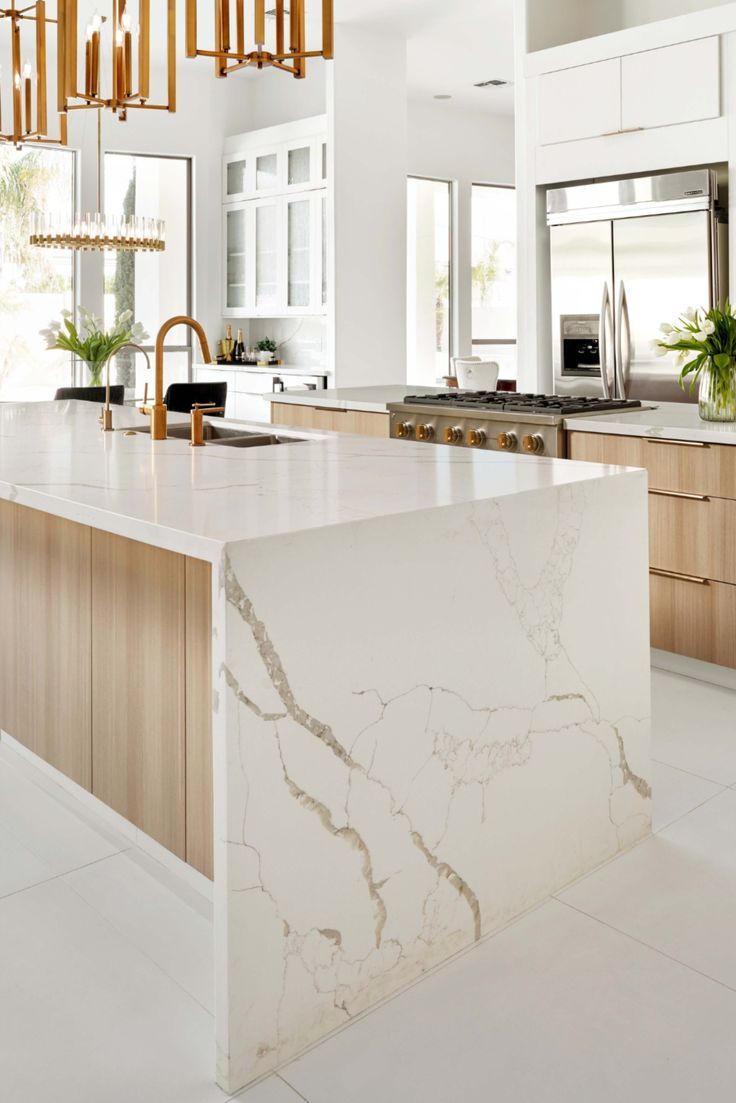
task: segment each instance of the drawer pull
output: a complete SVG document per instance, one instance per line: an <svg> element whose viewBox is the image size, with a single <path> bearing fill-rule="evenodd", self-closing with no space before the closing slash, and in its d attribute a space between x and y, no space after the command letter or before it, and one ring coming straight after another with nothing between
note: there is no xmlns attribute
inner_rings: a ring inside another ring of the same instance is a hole
<svg viewBox="0 0 736 1103"><path fill-rule="evenodd" d="M656 489L650 489L649 493L652 495L704 502L710 502L709 496L684 492L668 491Z"/></svg>
<svg viewBox="0 0 736 1103"><path fill-rule="evenodd" d="M345 408L337 407L325 407L317 405L318 406L312 407L316 410L322 412L326 412L332 414L337 413L344 414L349 412L349 410Z"/></svg>
<svg viewBox="0 0 736 1103"><path fill-rule="evenodd" d="M650 568L650 573L657 576L676 580L689 582L701 585L709 585L710 580L706 578L655 568Z"/></svg>
<svg viewBox="0 0 736 1103"><path fill-rule="evenodd" d="M708 448L711 446L706 442L670 439L664 438L645 438L648 444L656 444L673 445L685 447L704 448Z"/></svg>

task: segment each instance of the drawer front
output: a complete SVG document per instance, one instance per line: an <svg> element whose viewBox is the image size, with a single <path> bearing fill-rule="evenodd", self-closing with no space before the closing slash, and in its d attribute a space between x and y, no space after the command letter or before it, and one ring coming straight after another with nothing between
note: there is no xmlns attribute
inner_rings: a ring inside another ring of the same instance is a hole
<svg viewBox="0 0 736 1103"><path fill-rule="evenodd" d="M666 577L652 573L650 577L650 587L652 647L670 652L736 669L736 587L714 582L702 583Z"/></svg>
<svg viewBox="0 0 736 1103"><path fill-rule="evenodd" d="M644 467L648 471L650 488L736 499L736 446L703 444L696 442L679 442L654 438L636 438L605 434L573 432L569 434L568 447L570 458L600 462Z"/></svg>
<svg viewBox="0 0 736 1103"><path fill-rule="evenodd" d="M736 501L716 498L680 497L667 493L649 492L650 545L650 562L652 567L736 585Z"/></svg>

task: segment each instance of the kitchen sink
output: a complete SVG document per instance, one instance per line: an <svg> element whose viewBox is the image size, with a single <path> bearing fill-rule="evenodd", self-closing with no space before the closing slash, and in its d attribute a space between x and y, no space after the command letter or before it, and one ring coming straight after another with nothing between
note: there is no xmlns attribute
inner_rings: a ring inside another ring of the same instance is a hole
<svg viewBox="0 0 736 1103"><path fill-rule="evenodd" d="M303 442L303 438L294 437L264 430L260 431L246 430L242 428L208 422L204 422L203 433L205 444L209 443L237 448L258 447L299 442ZM191 435L190 426L186 424L169 426L167 432L167 439L189 440ZM126 434L135 433L150 435L150 425L120 430Z"/></svg>

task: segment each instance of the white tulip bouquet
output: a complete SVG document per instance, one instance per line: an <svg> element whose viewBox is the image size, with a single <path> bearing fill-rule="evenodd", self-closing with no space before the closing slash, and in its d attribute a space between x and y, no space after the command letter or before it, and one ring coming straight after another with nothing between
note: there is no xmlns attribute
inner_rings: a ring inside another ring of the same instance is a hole
<svg viewBox="0 0 736 1103"><path fill-rule="evenodd" d="M132 322L132 311L126 310L120 313L109 331L105 331L101 320L80 306L78 312L79 324L75 326L71 311L65 309L61 313L61 321L52 321L47 329L39 331L46 341L47 349L63 349L71 352L88 365L91 385L100 385L104 366L109 357L125 344L132 342L139 344L148 339L148 335L141 323Z"/></svg>

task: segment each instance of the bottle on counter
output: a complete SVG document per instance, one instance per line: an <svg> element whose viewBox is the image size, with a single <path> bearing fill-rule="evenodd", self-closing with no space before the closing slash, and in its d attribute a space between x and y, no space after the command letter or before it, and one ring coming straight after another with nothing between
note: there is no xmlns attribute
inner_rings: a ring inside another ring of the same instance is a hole
<svg viewBox="0 0 736 1103"><path fill-rule="evenodd" d="M238 327L234 351L234 361L239 364L244 364L246 361L246 352L243 335L243 330Z"/></svg>
<svg viewBox="0 0 736 1103"><path fill-rule="evenodd" d="M222 353L227 363L232 363L233 361L235 343L232 336L232 327L229 323L226 327L226 335L221 344Z"/></svg>

